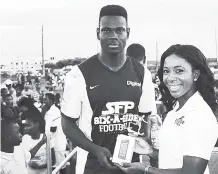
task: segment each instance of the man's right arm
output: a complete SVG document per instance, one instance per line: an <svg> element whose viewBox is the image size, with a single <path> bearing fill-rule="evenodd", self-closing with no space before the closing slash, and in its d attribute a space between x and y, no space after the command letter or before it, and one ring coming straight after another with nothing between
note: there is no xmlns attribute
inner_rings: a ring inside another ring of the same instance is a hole
<svg viewBox="0 0 218 174"><path fill-rule="evenodd" d="M62 127L63 131L68 139L74 144L77 146L78 146L87 151L88 151L94 155L96 154L96 150L98 149L98 146L88 139L84 134L78 127L76 123L76 119L71 118L67 116L62 113Z"/></svg>
<svg viewBox="0 0 218 174"><path fill-rule="evenodd" d="M62 127L63 131L68 139L74 144L89 152L98 158L99 163L103 166L108 169L112 169L117 168L109 162L109 160L112 156L109 150L103 147L99 146L95 144L87 138L84 134L78 127L76 123L76 119L71 118L67 116L62 113Z"/></svg>
<svg viewBox="0 0 218 174"><path fill-rule="evenodd" d="M109 159L110 159L112 155L111 155L109 150L103 147L99 146L95 144L88 138L85 135L79 128L76 123L76 119L77 121L81 116L81 109L84 98L84 93L86 93L86 84L83 75L77 66L73 66L75 67L66 75L64 82L65 83L62 104L61 103L62 121L62 127L63 131L68 139L74 144L89 152L93 155L97 157L100 164L105 167L109 169L113 168L109 163Z"/></svg>

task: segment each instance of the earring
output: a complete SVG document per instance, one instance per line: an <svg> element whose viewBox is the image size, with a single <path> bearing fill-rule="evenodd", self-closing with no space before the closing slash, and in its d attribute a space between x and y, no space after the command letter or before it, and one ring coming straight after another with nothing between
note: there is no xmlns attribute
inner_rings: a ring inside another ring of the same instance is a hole
<svg viewBox="0 0 218 174"><path fill-rule="evenodd" d="M194 80L195 81L197 81L196 77Z"/></svg>

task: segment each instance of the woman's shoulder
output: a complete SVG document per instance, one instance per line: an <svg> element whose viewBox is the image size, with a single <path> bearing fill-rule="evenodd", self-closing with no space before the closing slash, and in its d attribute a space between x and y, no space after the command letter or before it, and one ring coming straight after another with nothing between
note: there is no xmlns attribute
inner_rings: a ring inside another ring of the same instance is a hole
<svg viewBox="0 0 218 174"><path fill-rule="evenodd" d="M192 124L196 124L208 127L209 126L213 127L217 127L218 123L217 125L217 120L213 112L209 106L206 103L204 107L203 105L197 107L197 109L190 111L192 112L187 113L187 116L186 121Z"/></svg>

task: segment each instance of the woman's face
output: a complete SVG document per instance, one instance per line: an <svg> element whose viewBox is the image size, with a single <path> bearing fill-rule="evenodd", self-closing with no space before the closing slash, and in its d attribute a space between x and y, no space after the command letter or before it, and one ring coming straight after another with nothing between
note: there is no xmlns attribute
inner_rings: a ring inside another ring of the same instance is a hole
<svg viewBox="0 0 218 174"><path fill-rule="evenodd" d="M195 77L194 74L192 67L186 60L174 54L172 54L165 59L163 71L163 81L166 86L169 90L170 94L175 98L180 99L187 99L194 94L196 90L194 80Z"/></svg>
<svg viewBox="0 0 218 174"><path fill-rule="evenodd" d="M38 131L39 127L38 123L33 122L31 119L25 119L24 128L24 133L29 135L33 135Z"/></svg>

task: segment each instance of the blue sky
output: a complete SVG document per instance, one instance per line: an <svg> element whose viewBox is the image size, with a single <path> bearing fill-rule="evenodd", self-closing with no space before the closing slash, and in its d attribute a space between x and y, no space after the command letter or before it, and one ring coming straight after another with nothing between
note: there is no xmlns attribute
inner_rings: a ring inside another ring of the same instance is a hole
<svg viewBox="0 0 218 174"><path fill-rule="evenodd" d="M218 36L218 6L215 0L185 0L181 1L175 0L94 0L73 0L69 1L53 0L19 0L19 4L16 0L8 0L4 2L0 0L0 48L1 64L18 59L30 59L41 60L41 25L44 25L44 52L45 58L54 57L58 60L63 58L84 57L89 57L99 51L99 44L96 38L96 29L98 22L98 16L101 7L108 4L118 4L123 6L127 9L129 17L129 26L131 29L130 37L127 43L127 46L132 43L140 43L145 47L148 60L155 60L156 58L160 59L161 54L171 45L176 43L187 44L192 44L198 47L208 57L216 57L215 34L215 28ZM156 43L158 43L158 56L156 53Z"/></svg>

